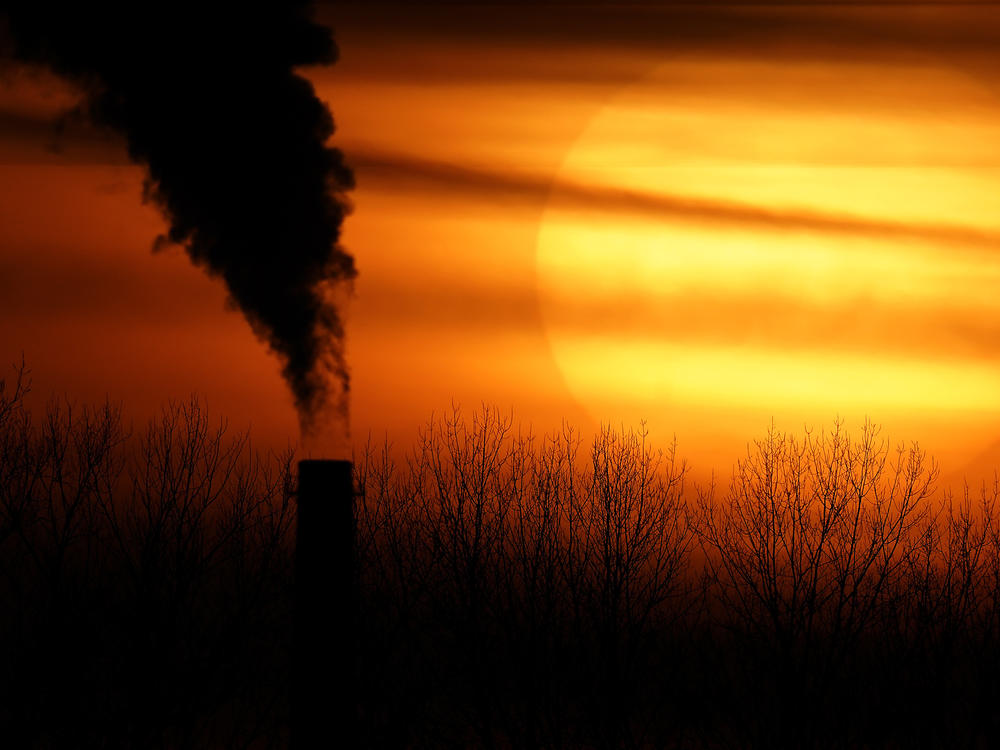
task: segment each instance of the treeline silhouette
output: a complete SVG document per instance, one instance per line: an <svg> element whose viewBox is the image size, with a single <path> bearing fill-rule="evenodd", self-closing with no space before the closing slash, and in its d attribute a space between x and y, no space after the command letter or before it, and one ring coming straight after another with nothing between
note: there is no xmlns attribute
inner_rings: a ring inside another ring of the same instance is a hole
<svg viewBox="0 0 1000 750"><path fill-rule="evenodd" d="M291 592L294 507L291 497L291 456L261 456L252 450L247 434L228 436L224 422L213 422L198 401L171 405L143 430L131 434L117 406L78 409L54 399L40 417L25 406L28 384L23 370L0 386L0 746L15 748L167 748L276 746L287 732L286 692L291 631Z"/></svg>
<svg viewBox="0 0 1000 750"><path fill-rule="evenodd" d="M726 483L694 488L675 445L655 450L642 430L604 429L587 444L568 426L558 435L539 436L517 429L511 417L486 407L467 420L459 411L431 421L403 459L388 445L371 445L355 458L357 604L359 628L343 648L356 659L352 695L330 695L357 705L360 735L369 747L626 748L1000 747L1000 527L995 516L1000 489L996 484L958 497L935 492L936 465L916 447L891 447L872 424L851 436L842 426L797 437L772 429L751 444ZM254 452L246 434L232 436L195 401L170 406L144 430L129 431L118 408L78 409L54 402L37 417L26 406L23 372L0 389L0 720L11 747L283 747L288 740L295 457Z"/></svg>

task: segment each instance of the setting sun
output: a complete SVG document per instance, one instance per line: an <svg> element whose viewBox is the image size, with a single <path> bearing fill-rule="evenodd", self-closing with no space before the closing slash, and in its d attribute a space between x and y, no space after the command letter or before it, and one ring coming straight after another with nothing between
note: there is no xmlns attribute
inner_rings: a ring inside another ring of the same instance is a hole
<svg viewBox="0 0 1000 750"><path fill-rule="evenodd" d="M645 750L1000 747L1000 6L990 2L451 0L46 2L11 0L0 11L0 747L22 748L517 748Z"/></svg>
<svg viewBox="0 0 1000 750"><path fill-rule="evenodd" d="M928 424L946 417L956 434L1000 417L1000 367L993 336L1000 326L1000 171L993 164L994 143L1000 142L1000 102L983 83L933 62L874 66L847 62L802 67L691 57L659 66L612 96L569 148L557 174L538 237L538 272L543 311L554 355L573 393L597 420L649 421L682 437L698 427L686 421L713 422L712 448L726 442L735 454L750 414L762 425L773 417L789 428L828 423L837 415L876 416L895 433L926 433ZM579 207L561 187L580 185L622 195L611 207Z"/></svg>

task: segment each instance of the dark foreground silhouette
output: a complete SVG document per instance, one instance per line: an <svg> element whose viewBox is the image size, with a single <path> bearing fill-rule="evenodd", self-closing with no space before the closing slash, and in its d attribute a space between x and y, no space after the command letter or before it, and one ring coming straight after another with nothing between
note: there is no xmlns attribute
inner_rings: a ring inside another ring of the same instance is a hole
<svg viewBox="0 0 1000 750"><path fill-rule="evenodd" d="M358 628L336 631L329 644L345 666L311 695L318 747L344 746L336 716L355 716L360 747L640 748L677 747L999 747L1000 527L994 517L997 488L957 500L933 495L934 467L916 447L892 451L870 426L852 438L840 429L795 439L772 431L751 446L725 486L691 489L673 447L661 454L647 446L641 432L604 431L584 447L570 430L553 438L527 436L494 411L484 410L469 421L457 416L428 425L406 461L395 463L388 449L370 449L355 459L355 605L335 594L336 571L329 572L329 612L357 617ZM291 707L292 597L295 507L292 456L258 456L245 436L231 436L196 403L173 405L145 429L129 435L117 408L74 409L55 403L43 414L28 412L16 378L7 378L0 399L0 733L8 747L257 748L289 746Z"/></svg>

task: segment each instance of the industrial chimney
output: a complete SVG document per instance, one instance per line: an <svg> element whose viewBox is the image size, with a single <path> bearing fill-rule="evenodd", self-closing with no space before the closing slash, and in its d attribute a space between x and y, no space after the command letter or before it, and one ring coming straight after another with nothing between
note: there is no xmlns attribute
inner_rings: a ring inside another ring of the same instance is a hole
<svg viewBox="0 0 1000 750"><path fill-rule="evenodd" d="M295 561L295 624L291 700L291 749L298 750L309 748L358 746L357 711L355 698L357 601L354 554L354 494L351 462L340 460L301 460L298 465L297 522Z"/></svg>

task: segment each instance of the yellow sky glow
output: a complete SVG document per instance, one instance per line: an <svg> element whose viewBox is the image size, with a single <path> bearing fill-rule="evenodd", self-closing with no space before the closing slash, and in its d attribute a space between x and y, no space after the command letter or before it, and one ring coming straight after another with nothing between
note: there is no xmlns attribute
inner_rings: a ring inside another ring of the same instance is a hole
<svg viewBox="0 0 1000 750"><path fill-rule="evenodd" d="M353 436L386 435L405 449L432 411L491 402L546 431L566 420L587 432L603 421L628 425L647 417L659 443L676 433L681 453L700 469L726 472L735 456L775 418L787 429L826 425L838 415L881 422L894 437L919 440L958 470L1000 438L1000 106L990 54L956 45L935 58L921 41L953 28L922 16L865 8L847 11L887 33L914 33L914 46L853 47L845 40L788 39L784 48L741 47L742 27L721 28L717 44L702 48L680 30L673 41L603 37L535 39L421 35L335 22L342 57L337 65L305 71L338 123L333 143L342 148L358 179L343 237L360 270L347 315ZM259 441L283 446L298 430L278 364L226 303L222 286L191 266L180 251L148 252L164 221L141 198L142 169L128 164L122 141L71 124L58 138L46 126L75 99L72 91L44 76L0 80L0 344L10 360L24 353L37 374L38 393L61 392L88 402L121 397L140 421L166 400L200 392L215 409L254 424ZM824 35L826 9L798 19L811 34ZM795 20L777 5L760 13ZM955 16L955 30L983 23Z"/></svg>
<svg viewBox="0 0 1000 750"><path fill-rule="evenodd" d="M1000 244L988 238L1000 225L1000 169L993 165L1000 138L1000 102L974 81L947 69L841 65L815 69L759 64L746 67L694 61L659 67L606 103L569 150L558 174L559 183L599 185L639 195L665 196L772 211L779 218L766 228L725 212L656 216L654 211L593 213L552 197L538 236L538 268L544 315L555 355L573 393L601 420L617 402L631 415L654 416L682 436L686 430L668 415L700 406L714 411L719 435L727 434L726 409L784 418L791 425L828 423L837 413L861 413L904 424L946 413L956 424L1000 413L1000 362L995 353L1000 324ZM826 222L820 227L780 226L780 216L803 214ZM692 81L690 88L662 95L680 77ZM922 75L923 89L893 86ZM877 108L856 89L883 97Z"/></svg>

